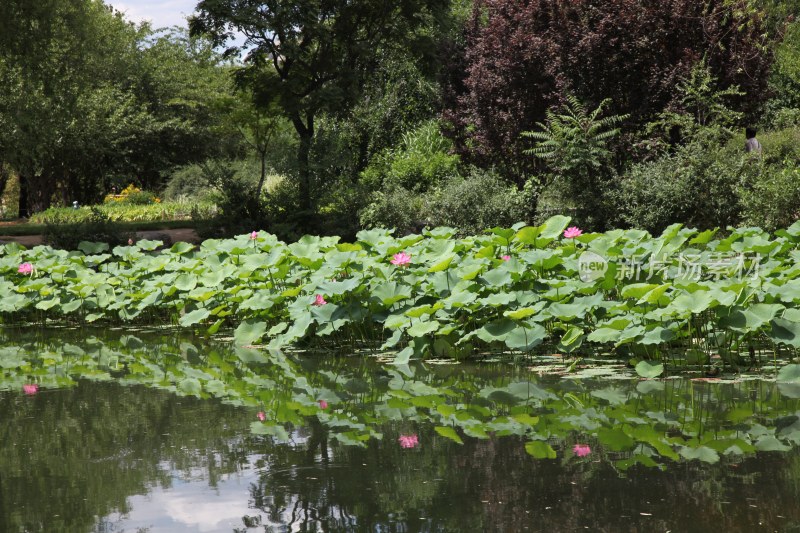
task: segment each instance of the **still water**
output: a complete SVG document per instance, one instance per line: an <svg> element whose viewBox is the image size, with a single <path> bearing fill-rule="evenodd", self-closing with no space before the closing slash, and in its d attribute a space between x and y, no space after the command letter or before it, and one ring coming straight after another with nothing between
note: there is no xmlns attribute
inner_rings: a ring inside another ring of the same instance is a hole
<svg viewBox="0 0 800 533"><path fill-rule="evenodd" d="M123 532L358 531L387 532L480 531L800 531L800 451L794 446L800 439L800 390L761 379L643 381L620 372L601 378L593 371L567 377L539 375L541 368L507 364L387 366L367 357L305 356L233 349L228 342L176 337L173 333L55 330L30 334L6 330L0 344L0 532ZM39 384L35 394L24 394L22 385Z"/></svg>

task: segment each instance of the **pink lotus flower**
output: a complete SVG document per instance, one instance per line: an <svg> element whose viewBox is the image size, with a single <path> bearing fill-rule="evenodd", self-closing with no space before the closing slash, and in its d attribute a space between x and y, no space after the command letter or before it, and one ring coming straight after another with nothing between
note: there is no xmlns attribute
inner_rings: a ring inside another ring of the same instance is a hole
<svg viewBox="0 0 800 533"><path fill-rule="evenodd" d="M23 387L23 392L27 395L33 395L37 393L39 388L37 384L24 384Z"/></svg>
<svg viewBox="0 0 800 533"><path fill-rule="evenodd" d="M129 238L128 241L128 245L131 246L135 243L134 242L132 238Z"/></svg>
<svg viewBox="0 0 800 533"><path fill-rule="evenodd" d="M252 240L256 240L258 237L258 232L256 231L254 231L250 233L249 238Z"/></svg>
<svg viewBox="0 0 800 533"><path fill-rule="evenodd" d="M577 227L573 226L568 228L564 231L564 237L568 239L573 239L582 235L582 230L581 230Z"/></svg>
<svg viewBox="0 0 800 533"><path fill-rule="evenodd" d="M500 258L504 261L509 261L511 258L511 256L509 255L504 255Z"/></svg>
<svg viewBox="0 0 800 533"><path fill-rule="evenodd" d="M265 413L263 411L259 411L257 414L257 418L261 421L265 421L266 417Z"/></svg>
<svg viewBox="0 0 800 533"><path fill-rule="evenodd" d="M411 263L411 255L404 252L399 252L393 256L393 258L389 261L393 264L397 266L405 266Z"/></svg>
<svg viewBox="0 0 800 533"><path fill-rule="evenodd" d="M329 405L327 401L323 399L322 399L318 401L320 408L324 410L325 409L327 409Z"/></svg>
<svg viewBox="0 0 800 533"><path fill-rule="evenodd" d="M33 270L33 265L30 263L27 262L20 264L18 268L18 273L26 275L30 275L31 274Z"/></svg>
<svg viewBox="0 0 800 533"><path fill-rule="evenodd" d="M316 294L314 302L311 304L315 306L320 306L324 305L328 303L321 294Z"/></svg>
<svg viewBox="0 0 800 533"><path fill-rule="evenodd" d="M573 453L579 457L583 457L591 453L591 449L589 445L581 444L576 444L573 448Z"/></svg>
<svg viewBox="0 0 800 533"><path fill-rule="evenodd" d="M415 433L410 435L400 435L398 440L402 448L416 448L419 444L418 437Z"/></svg>

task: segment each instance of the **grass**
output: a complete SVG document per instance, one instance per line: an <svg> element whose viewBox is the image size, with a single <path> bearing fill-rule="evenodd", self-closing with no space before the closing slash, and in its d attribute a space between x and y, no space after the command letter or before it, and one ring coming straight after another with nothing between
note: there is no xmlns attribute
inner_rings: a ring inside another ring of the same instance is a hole
<svg viewBox="0 0 800 533"><path fill-rule="evenodd" d="M128 231L148 231L191 228L189 229L196 229L197 223L192 220L160 220L156 221L126 222L116 223L121 230ZM22 224L7 226L0 226L0 235L7 236L15 236L38 235L44 233L47 227L45 224L23 223ZM76 227L80 224L63 224L60 226L69 227Z"/></svg>

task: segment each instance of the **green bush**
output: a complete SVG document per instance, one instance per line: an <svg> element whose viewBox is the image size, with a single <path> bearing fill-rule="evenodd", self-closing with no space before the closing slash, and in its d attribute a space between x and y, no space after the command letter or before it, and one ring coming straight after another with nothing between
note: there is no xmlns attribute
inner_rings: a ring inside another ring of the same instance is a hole
<svg viewBox="0 0 800 533"><path fill-rule="evenodd" d="M787 161L782 165L760 165L760 171L752 182L743 184L739 191L742 207L742 222L747 225L760 226L769 231L787 227L800 218L800 169L795 161Z"/></svg>
<svg viewBox="0 0 800 533"><path fill-rule="evenodd" d="M200 164L184 166L172 174L168 180L166 188L164 189L163 196L165 200L174 200L182 198L203 198L208 196L209 192L209 185Z"/></svg>
<svg viewBox="0 0 800 533"><path fill-rule="evenodd" d="M147 205L160 203L160 201L155 194L149 191L142 190L138 190L127 195L120 203L131 205Z"/></svg>
<svg viewBox="0 0 800 533"><path fill-rule="evenodd" d="M387 189L375 192L373 201L368 204L359 214L359 220L362 226L366 228L380 227L387 228L395 228L399 235L417 232L428 223L424 218L429 211L427 207L428 198L426 194L411 191L400 186L389 186Z"/></svg>
<svg viewBox="0 0 800 533"><path fill-rule="evenodd" d="M453 177L458 175L459 157L448 153L452 146L450 142L441 135L437 121L430 121L423 124L416 129L403 135L403 140L399 148L384 151L362 174L362 181L370 187L377 189L387 186L420 192L424 192Z"/></svg>
<svg viewBox="0 0 800 533"><path fill-rule="evenodd" d="M748 173L741 179L738 193L742 207L742 223L749 225L758 225L772 231L790 225L800 217L800 173L797 168L800 163L800 128L794 127L763 133L758 136L763 148L761 157L749 158Z"/></svg>
<svg viewBox="0 0 800 533"><path fill-rule="evenodd" d="M429 217L434 226L447 226L457 228L461 234L477 234L488 228L499 226L508 227L519 221L526 221L532 218L530 208L534 203L524 191L520 191L514 186L507 183L497 175L491 172L474 169L466 178L456 177L451 179L434 193Z"/></svg>
<svg viewBox="0 0 800 533"><path fill-rule="evenodd" d="M92 207L88 218L79 222L67 224L59 223L47 223L43 235L44 242L53 247L68 250L77 250L80 243L84 241L101 243L105 243L112 247L125 244L134 237L133 233L124 230L97 207Z"/></svg>
<svg viewBox="0 0 800 533"><path fill-rule="evenodd" d="M78 209L64 207L60 208L51 208L32 215L28 221L33 224L70 224L84 222L91 218L94 208L112 221L119 222L143 222L175 220L189 220L194 212L206 218L213 216L217 211L216 205L208 201L188 201L184 200L141 205L136 205L124 203L109 203L91 207L82 207Z"/></svg>
<svg viewBox="0 0 800 533"><path fill-rule="evenodd" d="M363 227L376 227L395 228L399 234L421 231L424 227L447 226L457 229L461 234L480 233L485 229L497 226L509 226L516 222L531 219L530 206L534 204L528 191L520 191L491 172L473 169L467 177L454 176L428 192L418 192L397 186L391 186L385 190L376 192L373 201L360 212L360 221Z"/></svg>
<svg viewBox="0 0 800 533"><path fill-rule="evenodd" d="M611 224L641 228L657 234L669 225L677 222L701 229L734 225L739 221L740 207L737 192L740 184L750 172L752 159L745 154L742 146L735 150L732 145L722 148L717 148L699 143L692 143L678 149L674 154L667 154L655 160L635 165L619 180L616 188L607 192L607 202L613 207L617 217Z"/></svg>

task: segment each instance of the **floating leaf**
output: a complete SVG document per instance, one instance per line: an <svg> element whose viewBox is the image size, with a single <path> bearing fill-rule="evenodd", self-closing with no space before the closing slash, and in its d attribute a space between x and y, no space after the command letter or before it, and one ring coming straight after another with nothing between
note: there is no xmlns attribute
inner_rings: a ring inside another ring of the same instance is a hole
<svg viewBox="0 0 800 533"><path fill-rule="evenodd" d="M640 362L636 365L635 370L639 376L646 378L655 378L661 375L664 371L664 367L662 363L647 361L646 360Z"/></svg>

